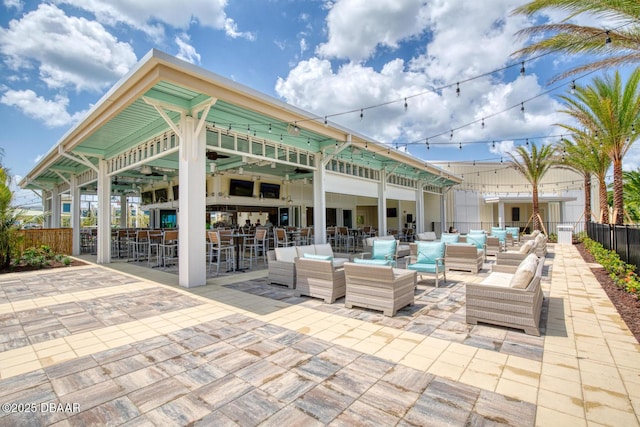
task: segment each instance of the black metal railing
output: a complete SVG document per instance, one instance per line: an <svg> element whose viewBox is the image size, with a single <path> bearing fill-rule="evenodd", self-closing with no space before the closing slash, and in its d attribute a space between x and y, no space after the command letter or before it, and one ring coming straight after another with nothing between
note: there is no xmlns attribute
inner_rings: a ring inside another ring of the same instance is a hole
<svg viewBox="0 0 640 427"><path fill-rule="evenodd" d="M640 228L636 225L620 225L604 224L589 222L587 229L587 234L589 238L600 243L604 248L615 251L624 262L636 266L636 273L639 273L640 259Z"/></svg>

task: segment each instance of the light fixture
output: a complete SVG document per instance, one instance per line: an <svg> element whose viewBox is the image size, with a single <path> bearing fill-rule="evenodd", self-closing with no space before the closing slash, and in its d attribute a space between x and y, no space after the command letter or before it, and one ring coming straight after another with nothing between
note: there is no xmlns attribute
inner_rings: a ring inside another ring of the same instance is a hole
<svg viewBox="0 0 640 427"><path fill-rule="evenodd" d="M571 94L575 94L576 88L575 80L573 80L570 86L570 92Z"/></svg>
<svg viewBox="0 0 640 427"><path fill-rule="evenodd" d="M461 90L460 92L459 82L457 83L456 92L456 96L459 97L460 95Z"/></svg>
<svg viewBox="0 0 640 427"><path fill-rule="evenodd" d="M152 170L150 166L146 165L143 165L140 170L140 174L141 173L145 175L149 175L152 174Z"/></svg>
<svg viewBox="0 0 640 427"><path fill-rule="evenodd" d="M521 76L524 76L525 74L525 62L523 61L522 60L520 72Z"/></svg>
<svg viewBox="0 0 640 427"><path fill-rule="evenodd" d="M210 163L209 168L211 173L215 173L216 171L216 164L214 163Z"/></svg>
<svg viewBox="0 0 640 427"><path fill-rule="evenodd" d="M607 29L605 33L607 37L606 36L605 44L610 44L612 41L610 35L610 31L608 30Z"/></svg>
<svg viewBox="0 0 640 427"><path fill-rule="evenodd" d="M272 162L270 166L273 170L274 169L276 168L276 163L274 162Z"/></svg>
<svg viewBox="0 0 640 427"><path fill-rule="evenodd" d="M243 175L244 172L243 167L239 167L238 170L237 169L239 175Z"/></svg>

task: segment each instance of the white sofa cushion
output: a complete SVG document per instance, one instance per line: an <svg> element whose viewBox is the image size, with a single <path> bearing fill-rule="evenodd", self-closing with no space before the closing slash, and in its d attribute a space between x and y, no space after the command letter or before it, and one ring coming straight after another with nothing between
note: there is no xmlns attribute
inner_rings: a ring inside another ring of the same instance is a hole
<svg viewBox="0 0 640 427"><path fill-rule="evenodd" d="M537 267L538 260L535 254L530 254L521 262L513 276L510 283L510 286L515 289L526 289L533 278L535 274Z"/></svg>
<svg viewBox="0 0 640 427"><path fill-rule="evenodd" d="M315 253L318 255L329 255L333 257L334 255L333 251L330 244L328 243L324 243L326 244L321 244L311 245L315 247Z"/></svg>
<svg viewBox="0 0 640 427"><path fill-rule="evenodd" d="M520 247L519 252L519 253L524 254L530 253L534 245L535 247L536 243L534 240L528 240Z"/></svg>
<svg viewBox="0 0 640 427"><path fill-rule="evenodd" d="M277 261L289 262L293 263L298 255L296 248L297 247L292 246L288 247L281 247L275 248L275 255Z"/></svg>
<svg viewBox="0 0 640 427"><path fill-rule="evenodd" d="M310 254L317 254L315 247L315 245L305 245L303 246L295 246L296 251L297 253L297 257L303 257L305 253Z"/></svg>
<svg viewBox="0 0 640 427"><path fill-rule="evenodd" d="M510 273L498 272L493 272L480 283L483 285L488 285L502 287L510 287L510 283L514 275Z"/></svg>

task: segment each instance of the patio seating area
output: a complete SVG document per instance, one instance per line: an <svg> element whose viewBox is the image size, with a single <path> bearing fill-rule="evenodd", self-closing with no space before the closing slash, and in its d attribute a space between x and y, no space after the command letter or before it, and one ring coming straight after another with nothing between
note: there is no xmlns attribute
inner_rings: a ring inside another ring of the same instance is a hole
<svg viewBox="0 0 640 427"><path fill-rule="evenodd" d="M69 411L0 412L0 425L87 425L93 423L176 425L261 425L447 425L640 425L640 369L637 363L640 347L574 247L550 244L540 283L544 294L540 337L528 335L520 330L485 324L466 324L465 284L478 283L491 274L489 267L476 274L449 270L446 283L436 288L432 279L417 284L413 305L401 308L393 318L374 310L346 307L342 297L331 304L309 296L295 296L292 288L268 283L267 269L254 269L242 274L223 274L208 279L206 286L188 289L178 286L178 276L169 269L149 269L144 262L125 262L0 276L0 389L3 402L69 404Z"/></svg>

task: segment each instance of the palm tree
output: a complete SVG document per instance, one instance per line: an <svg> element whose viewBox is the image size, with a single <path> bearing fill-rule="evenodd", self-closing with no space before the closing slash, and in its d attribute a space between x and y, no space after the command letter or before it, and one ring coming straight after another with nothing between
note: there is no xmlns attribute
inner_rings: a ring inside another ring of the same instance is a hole
<svg viewBox="0 0 640 427"><path fill-rule="evenodd" d="M539 210L539 200L538 187L540 182L548 170L556 161L555 155L556 151L553 146L544 144L539 148L533 143L530 152L523 146L516 147L516 154L512 153L508 153L516 170L521 173L524 177L533 187L533 224L534 230L541 230Z"/></svg>
<svg viewBox="0 0 640 427"><path fill-rule="evenodd" d="M566 108L560 111L568 114L577 121L579 125L596 137L601 145L603 152L607 154L613 163L614 205L614 216L616 224L624 224L624 211L622 163L623 158L638 136L636 132L636 123L640 115L640 94L638 90L640 83L640 69L636 69L630 76L624 88L618 71L613 77L609 76L594 78L591 85L584 87L576 86L574 95L559 97L566 102ZM568 125L560 125L576 133L577 126Z"/></svg>
<svg viewBox="0 0 640 427"><path fill-rule="evenodd" d="M573 130L573 137L563 139L559 148L563 150L563 164L564 164L582 174L584 179L585 203L584 219L585 221L585 228L591 217L591 178L594 174L597 179L598 183L600 214L601 221L604 223L609 223L607 196L606 174L611 164L610 158L600 149L598 141L592 136L577 130Z"/></svg>
<svg viewBox="0 0 640 427"><path fill-rule="evenodd" d="M10 188L10 176L0 162L0 270L5 270L10 267L11 260L17 241L17 228L16 226L18 213L11 205L13 198L13 193Z"/></svg>
<svg viewBox="0 0 640 427"><path fill-rule="evenodd" d="M635 222L636 221L640 220L640 169L633 171L624 171L623 174L624 180L625 208Z"/></svg>
<svg viewBox="0 0 640 427"><path fill-rule="evenodd" d="M588 71L640 63L640 26L637 19L640 15L640 3L636 0L534 0L515 9L512 13L531 16L544 9L567 11L567 17L560 22L533 26L520 31L516 34L523 37L540 37L539 41L515 52L516 56L555 52L572 55L580 54L601 56L606 54L605 57L571 69L554 78L553 81ZM567 21L578 15L594 16L617 24L615 28L602 28L572 24Z"/></svg>

